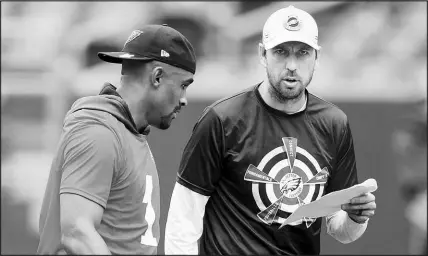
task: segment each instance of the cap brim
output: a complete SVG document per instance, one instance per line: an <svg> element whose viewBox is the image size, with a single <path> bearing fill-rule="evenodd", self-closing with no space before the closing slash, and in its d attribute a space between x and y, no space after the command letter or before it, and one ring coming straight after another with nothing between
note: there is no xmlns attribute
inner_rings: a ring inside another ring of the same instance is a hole
<svg viewBox="0 0 428 256"><path fill-rule="evenodd" d="M121 52L100 52L96 55L102 60L111 63L121 64L124 59L131 60L139 60L144 61L149 60L153 60L153 58L134 54L133 53Z"/></svg>
<svg viewBox="0 0 428 256"><path fill-rule="evenodd" d="M287 42L301 42L306 44L310 46L316 50L320 50L321 48L320 46L311 41L304 38L301 38L295 37L293 38L282 39L266 43L265 44L265 49L267 50L271 49L280 44Z"/></svg>

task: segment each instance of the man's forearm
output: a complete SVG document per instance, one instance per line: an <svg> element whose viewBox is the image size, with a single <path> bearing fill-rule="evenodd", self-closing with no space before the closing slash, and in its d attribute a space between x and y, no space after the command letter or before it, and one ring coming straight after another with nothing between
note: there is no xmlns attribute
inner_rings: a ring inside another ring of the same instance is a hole
<svg viewBox="0 0 428 256"><path fill-rule="evenodd" d="M85 254L103 254L101 255L111 254L105 242L96 230L95 228L87 225L81 225L78 227L70 228L69 230L63 233L61 240L63 246L67 254L78 254L76 255Z"/></svg>
<svg viewBox="0 0 428 256"><path fill-rule="evenodd" d="M359 224L350 219L348 215L345 211L341 210L330 216L326 217L327 233L340 242L345 244L350 243L358 239L365 231L367 227L368 221L362 224Z"/></svg>
<svg viewBox="0 0 428 256"><path fill-rule="evenodd" d="M198 248L197 241L201 236L203 229L203 219L205 207L209 197L198 194L186 188L178 183L176 183L172 196L165 231L165 254L182 254L193 255L198 254Z"/></svg>

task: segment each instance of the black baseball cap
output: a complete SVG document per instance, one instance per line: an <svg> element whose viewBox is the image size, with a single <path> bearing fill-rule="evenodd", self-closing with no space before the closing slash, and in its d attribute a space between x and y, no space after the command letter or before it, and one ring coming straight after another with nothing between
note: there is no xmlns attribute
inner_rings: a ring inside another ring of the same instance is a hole
<svg viewBox="0 0 428 256"><path fill-rule="evenodd" d="M121 52L99 52L98 57L102 60L107 62L121 64L123 59L134 60L155 60L178 67L195 74L196 66L196 61L194 49L186 37L176 30L166 25L146 25L141 28L132 32L125 43Z"/></svg>

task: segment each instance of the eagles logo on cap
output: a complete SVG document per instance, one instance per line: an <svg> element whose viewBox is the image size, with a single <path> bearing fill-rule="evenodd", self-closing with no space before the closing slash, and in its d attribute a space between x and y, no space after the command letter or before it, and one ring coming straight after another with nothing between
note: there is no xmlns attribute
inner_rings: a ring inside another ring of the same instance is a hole
<svg viewBox="0 0 428 256"><path fill-rule="evenodd" d="M293 31L297 31L300 30L301 26L301 20L299 20L297 16L293 15L288 17L287 21L284 26L287 30Z"/></svg>
<svg viewBox="0 0 428 256"><path fill-rule="evenodd" d="M139 30L134 30L131 34L127 40L124 45L125 45L133 40L139 36L144 32Z"/></svg>

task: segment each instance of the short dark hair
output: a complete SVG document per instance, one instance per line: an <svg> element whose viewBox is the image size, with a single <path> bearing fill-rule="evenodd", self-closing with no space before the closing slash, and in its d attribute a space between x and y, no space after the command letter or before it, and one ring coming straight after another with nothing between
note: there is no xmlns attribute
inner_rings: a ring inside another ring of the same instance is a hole
<svg viewBox="0 0 428 256"><path fill-rule="evenodd" d="M121 73L123 75L130 75L134 74L138 71L141 71L142 69L147 63L151 62L151 60L149 61L131 60L123 60L122 64Z"/></svg>

